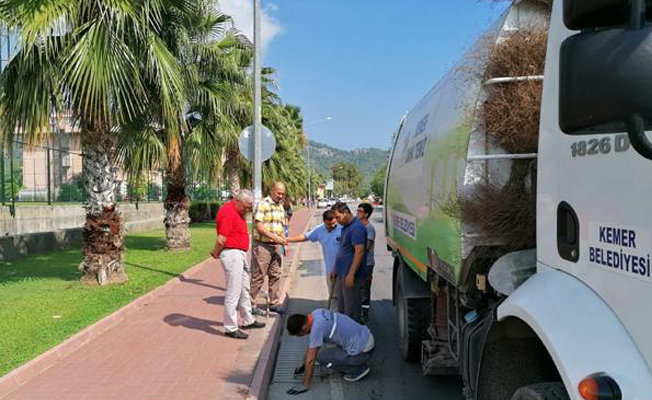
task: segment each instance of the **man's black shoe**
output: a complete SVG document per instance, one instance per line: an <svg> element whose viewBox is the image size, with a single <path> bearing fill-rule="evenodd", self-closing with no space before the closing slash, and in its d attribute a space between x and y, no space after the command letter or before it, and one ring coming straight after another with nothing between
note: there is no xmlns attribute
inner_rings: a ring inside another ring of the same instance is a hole
<svg viewBox="0 0 652 400"><path fill-rule="evenodd" d="M244 330L253 329L262 328L266 326L266 324L262 322L254 321L254 322L248 325L243 326L242 329Z"/></svg>
<svg viewBox="0 0 652 400"><path fill-rule="evenodd" d="M249 335L248 335L240 330L235 330L237 331L229 332L225 332L225 336L230 337L236 339L247 339Z"/></svg>
<svg viewBox="0 0 652 400"><path fill-rule="evenodd" d="M269 310L280 315L283 315L285 312L284 308L282 306L278 305L272 305L274 306L270 306Z"/></svg>

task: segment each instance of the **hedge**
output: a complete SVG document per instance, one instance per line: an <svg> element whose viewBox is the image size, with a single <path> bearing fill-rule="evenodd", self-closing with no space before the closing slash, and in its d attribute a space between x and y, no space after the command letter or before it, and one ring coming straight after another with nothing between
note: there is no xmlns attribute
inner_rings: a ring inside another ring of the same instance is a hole
<svg viewBox="0 0 652 400"><path fill-rule="evenodd" d="M192 223L197 223L209 221L214 220L220 207L224 204L220 202L192 202L189 208L189 216Z"/></svg>

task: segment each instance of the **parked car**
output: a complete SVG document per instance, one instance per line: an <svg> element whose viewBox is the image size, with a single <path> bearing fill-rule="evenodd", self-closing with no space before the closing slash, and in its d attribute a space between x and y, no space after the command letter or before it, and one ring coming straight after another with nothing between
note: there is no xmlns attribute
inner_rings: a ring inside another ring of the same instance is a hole
<svg viewBox="0 0 652 400"><path fill-rule="evenodd" d="M328 200L324 199L320 199L319 201L318 199L317 206L319 208L327 208L329 207Z"/></svg>

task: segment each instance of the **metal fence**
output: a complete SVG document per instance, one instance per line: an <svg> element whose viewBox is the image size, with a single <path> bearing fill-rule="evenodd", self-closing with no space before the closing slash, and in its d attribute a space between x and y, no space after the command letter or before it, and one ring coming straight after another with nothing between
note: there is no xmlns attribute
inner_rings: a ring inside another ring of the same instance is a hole
<svg viewBox="0 0 652 400"><path fill-rule="evenodd" d="M11 145L0 148L0 200L2 205L26 203L40 203L47 204L83 202L86 198L83 171L83 153L79 150L80 146L70 135L59 135L46 144L38 145L29 145L21 140L14 140ZM141 179L129 179L119 171L118 176L119 183L116 192L116 199L121 202L162 201L164 197L162 170L143 174Z"/></svg>
<svg viewBox="0 0 652 400"><path fill-rule="evenodd" d="M83 155L78 135L62 133L49 138L47 143L39 145L29 145L20 139L13 141L11 146L0 144L0 205L11 207L13 213L17 205L52 205L70 203L81 203L86 200L86 190L84 186ZM160 169L143 173L139 179L129 178L123 171L118 171L118 183L115 194L117 202L159 202L164 200L167 194L166 190L164 170ZM197 178L191 167L187 171L187 193L193 201L222 201L229 193L228 183L222 180L212 183L204 179Z"/></svg>

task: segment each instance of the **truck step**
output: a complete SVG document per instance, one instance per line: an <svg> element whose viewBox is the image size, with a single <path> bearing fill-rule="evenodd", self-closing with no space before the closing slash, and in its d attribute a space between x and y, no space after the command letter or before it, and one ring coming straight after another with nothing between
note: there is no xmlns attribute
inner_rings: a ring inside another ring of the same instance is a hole
<svg viewBox="0 0 652 400"><path fill-rule="evenodd" d="M459 375L459 362L453 358L445 342L439 342L432 340L427 340L422 342L422 366L424 375L435 375L439 376L446 375Z"/></svg>

